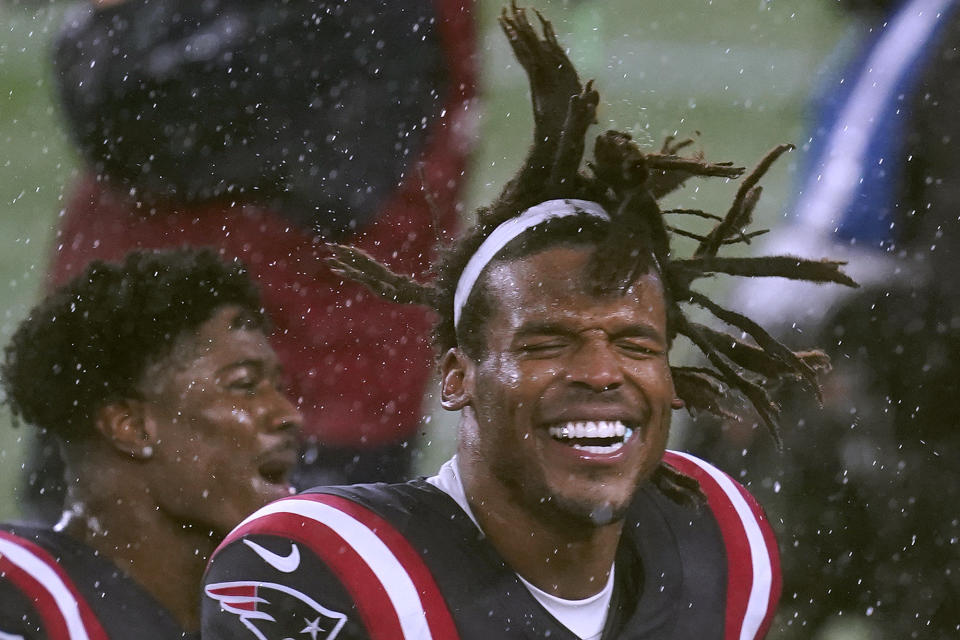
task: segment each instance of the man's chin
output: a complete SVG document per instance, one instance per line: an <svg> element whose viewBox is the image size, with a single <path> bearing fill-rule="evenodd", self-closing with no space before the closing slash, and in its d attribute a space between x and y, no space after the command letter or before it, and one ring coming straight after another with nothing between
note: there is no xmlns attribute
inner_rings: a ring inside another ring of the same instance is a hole
<svg viewBox="0 0 960 640"><path fill-rule="evenodd" d="M588 516L589 520L594 526L599 527L622 521L626 516L628 504L613 505L609 502L596 506L591 510Z"/></svg>
<svg viewBox="0 0 960 640"><path fill-rule="evenodd" d="M591 529L623 520L633 498L623 486L619 487L620 491L612 494L610 485L598 482L593 478L580 478L575 480L568 475L547 478L530 475L518 477L509 466L498 478L508 489L516 502L537 518L553 527ZM570 490L571 481L583 483L580 492Z"/></svg>
<svg viewBox="0 0 960 640"><path fill-rule="evenodd" d="M293 495L295 491L292 487L285 479L275 482L267 480L258 476L253 479L252 488L257 497L250 501L252 508L246 515L262 507L279 499Z"/></svg>
<svg viewBox="0 0 960 640"><path fill-rule="evenodd" d="M545 513L551 519L564 525L579 528L596 528L622 521L625 517L630 504L630 500L613 501L554 494L542 504Z"/></svg>

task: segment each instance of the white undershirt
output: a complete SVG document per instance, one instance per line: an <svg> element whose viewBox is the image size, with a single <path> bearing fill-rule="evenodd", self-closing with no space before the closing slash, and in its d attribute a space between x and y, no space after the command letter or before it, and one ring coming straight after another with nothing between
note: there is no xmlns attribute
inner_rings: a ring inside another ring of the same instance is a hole
<svg viewBox="0 0 960 640"><path fill-rule="evenodd" d="M597 640L601 637L606 621L613 590L615 565L612 565L608 582L601 591L590 597L580 600L571 600L559 598L541 590L517 574L520 580L540 604L557 620L582 640ZM471 510L466 497L459 471L457 456L443 464L436 475L426 479L426 481L449 495L463 510L479 529L482 529Z"/></svg>

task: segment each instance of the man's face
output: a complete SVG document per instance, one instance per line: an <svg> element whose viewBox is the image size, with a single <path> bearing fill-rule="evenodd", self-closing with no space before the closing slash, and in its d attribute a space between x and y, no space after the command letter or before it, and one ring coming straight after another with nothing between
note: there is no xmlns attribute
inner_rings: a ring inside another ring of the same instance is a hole
<svg viewBox="0 0 960 640"><path fill-rule="evenodd" d="M486 326L486 351L476 364L470 406L478 421L475 436L464 453L479 461L476 465L525 509L544 516L600 525L620 519L641 483L652 474L662 457L667 439L674 390L667 357L666 311L662 283L653 272L640 277L627 294L599 295L586 279L590 249L557 247L517 260L491 266L486 283L494 312Z"/></svg>
<svg viewBox="0 0 960 640"><path fill-rule="evenodd" d="M147 465L151 470L151 490L160 507L176 519L207 527L225 535L246 516L268 502L291 494L287 474L298 459L297 435L301 422L300 414L283 393L277 359L262 331L249 325L238 308L230 305L219 310L193 334L179 337L171 355L147 372L151 378L144 381L147 417L155 423L158 441Z"/></svg>

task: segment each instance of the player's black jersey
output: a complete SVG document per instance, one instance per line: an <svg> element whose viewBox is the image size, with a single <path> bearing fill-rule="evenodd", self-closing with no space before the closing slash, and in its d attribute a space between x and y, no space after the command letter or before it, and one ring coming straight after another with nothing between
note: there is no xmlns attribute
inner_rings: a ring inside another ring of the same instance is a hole
<svg viewBox="0 0 960 640"><path fill-rule="evenodd" d="M165 640L194 637L184 633L172 616L139 585L108 560L97 555L91 548L65 535L51 530L21 526L0 525L0 638L14 640Z"/></svg>
<svg viewBox="0 0 960 640"><path fill-rule="evenodd" d="M254 638L261 640L343 640L391 638L489 640L509 638L574 639L574 635L540 605L462 509L444 492L421 479L404 484L319 488L266 506L241 523L214 554L204 582L203 640ZM708 506L700 509L678 506L650 486L641 491L629 510L616 561L615 584L603 638L665 640L753 639L764 636L780 593L779 561L772 532L757 504L742 487L714 467L685 454L668 452L667 461L699 480L708 498Z"/></svg>

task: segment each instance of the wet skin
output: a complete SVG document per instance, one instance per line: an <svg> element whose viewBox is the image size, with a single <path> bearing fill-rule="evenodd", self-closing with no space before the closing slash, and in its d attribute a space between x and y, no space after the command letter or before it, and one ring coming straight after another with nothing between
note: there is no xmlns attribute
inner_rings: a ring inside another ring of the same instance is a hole
<svg viewBox="0 0 960 640"><path fill-rule="evenodd" d="M255 509L273 500L291 494L286 475L297 461L297 434L302 418L285 394L279 363L262 330L249 326L236 307L227 306L217 311L194 335L180 336L172 353L145 376L144 418L155 425L156 443L144 469L151 477L151 493L160 508L177 520L204 525L223 536Z"/></svg>
<svg viewBox="0 0 960 640"><path fill-rule="evenodd" d="M675 395L667 357L666 308L662 285L656 273L643 274L625 295L597 293L585 274L591 249L557 247L517 260L491 265L486 276L493 314L486 324L486 351L476 362L455 349L442 362L444 407L462 410L459 452L467 496L494 543L514 568L537 585L573 598L591 594L590 588L582 589L573 573L565 589L549 570L537 580L538 567L523 568L523 553L534 553L530 532L554 547L583 543L584 547L570 560L578 569L608 570L620 531L619 519L644 481L650 477L662 458L668 434L671 408ZM634 429L633 436L614 453L594 453L578 449L550 435L550 428L574 422L619 421Z"/></svg>
<svg viewBox="0 0 960 640"><path fill-rule="evenodd" d="M221 538L252 511L292 491L285 477L297 459L296 434L302 418L283 392L278 361L263 332L249 323L238 307L223 306L193 332L176 337L171 352L143 372L136 397L114 399L99 409L93 423L100 436L65 446L70 482L63 520L56 526L112 560L167 608L187 631L199 629L199 600L197 595L206 561Z"/></svg>
<svg viewBox="0 0 960 640"><path fill-rule="evenodd" d="M497 313L487 322L486 354L475 366L471 404L477 423L471 456L482 460L491 477L482 482L499 484L518 501L539 512L543 498L549 499L561 517L609 519L628 505L640 483L652 474L664 452L674 392L667 359L665 302L658 276L646 273L626 295L596 295L583 272L589 253L583 249L556 248L513 262L492 266L487 283ZM548 427L575 421L616 421L635 427L634 436L612 456L582 452L549 436Z"/></svg>

